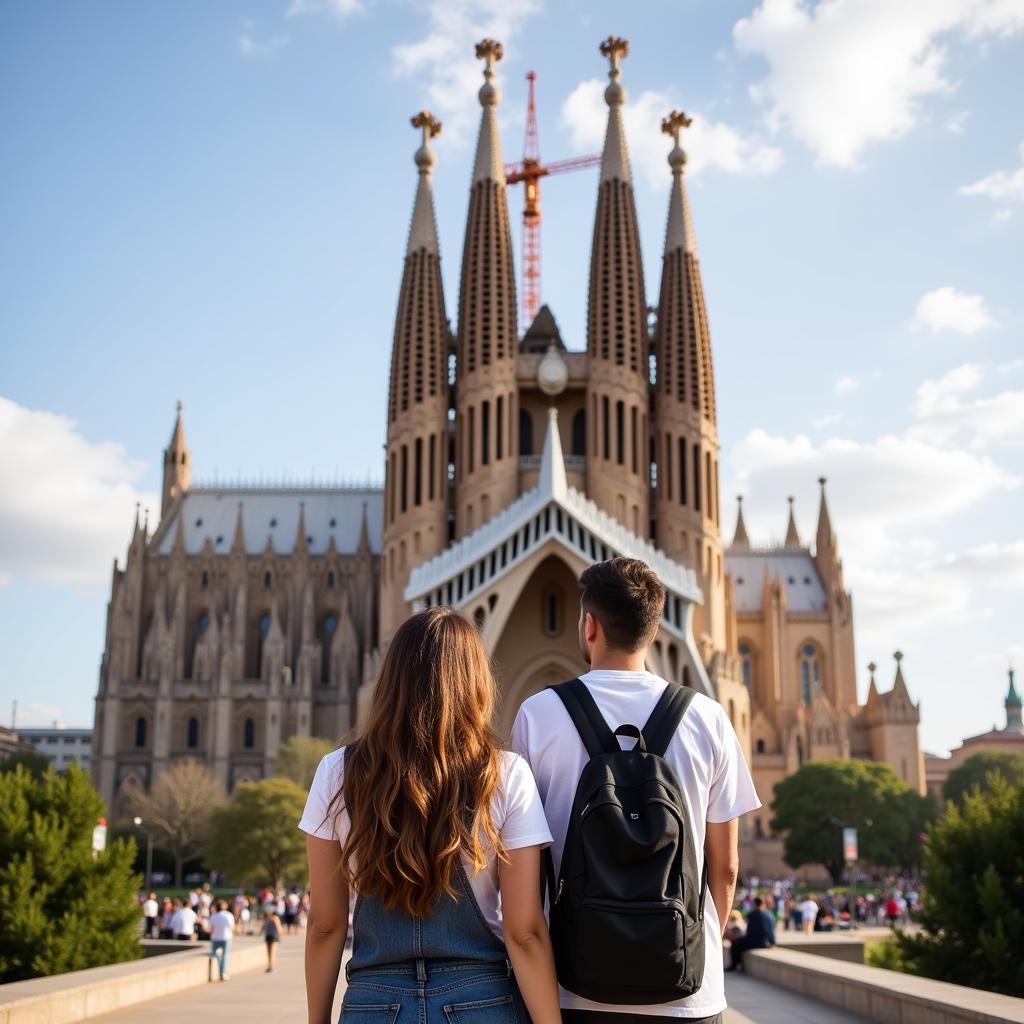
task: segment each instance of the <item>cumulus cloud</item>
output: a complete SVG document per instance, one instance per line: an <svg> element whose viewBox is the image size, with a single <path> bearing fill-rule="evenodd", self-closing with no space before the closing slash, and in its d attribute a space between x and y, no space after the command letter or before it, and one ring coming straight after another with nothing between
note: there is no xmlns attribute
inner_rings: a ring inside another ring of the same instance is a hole
<svg viewBox="0 0 1024 1024"><path fill-rule="evenodd" d="M947 331L968 335L972 335L985 328L997 326L997 322L989 311L983 296L963 292L952 286L946 285L925 294L917 301L911 325L914 329L927 329L934 333Z"/></svg>
<svg viewBox="0 0 1024 1024"><path fill-rule="evenodd" d="M1021 166L1013 171L995 171L973 183L960 188L960 193L967 196L984 196L999 202L1024 202L1024 142L1019 147ZM1009 211L999 211L1005 213L1009 216Z"/></svg>
<svg viewBox="0 0 1024 1024"><path fill-rule="evenodd" d="M1024 391L1005 391L987 397L965 398L965 394L976 390L984 380L984 368L975 364L965 364L951 370L940 378L923 382L916 391L914 411L918 421L910 430L910 436L930 439L933 443L950 444L964 439L972 449L982 449L994 443L1024 444Z"/></svg>
<svg viewBox="0 0 1024 1024"><path fill-rule="evenodd" d="M847 582L857 597L859 640L869 651L875 643L890 643L896 631L932 628L937 622L964 622L989 613L972 586L976 583L987 586L996 576L1005 588L1020 586L1020 544L983 546L947 558L937 550L936 532L955 517L1020 487L1020 479L985 455L910 436L888 435L866 441L832 438L817 444L802 434L788 439L760 429L749 432L729 453L735 488L746 494L744 513L753 542L780 541L786 526L786 495L796 495L797 522L805 542L813 538L817 500L816 477L827 475L829 500L839 532Z"/></svg>
<svg viewBox="0 0 1024 1024"><path fill-rule="evenodd" d="M482 65L474 57L474 45L487 36L502 42L507 57L513 52L520 31L529 18L541 10L541 0L430 0L420 8L426 12L428 24L426 32L419 38L392 47L392 70L398 76L421 80L430 110L444 122L446 136L461 144L469 138L479 117L479 110L474 101L482 81Z"/></svg>
<svg viewBox="0 0 1024 1024"><path fill-rule="evenodd" d="M768 73L750 89L753 98L765 108L771 130L788 130L815 153L820 163L847 168L855 165L869 144L900 138L912 129L920 117L922 101L931 95L952 92L956 86L947 74L949 52L943 42L953 32L978 41L990 36L1007 36L1024 29L1024 9L1018 0L902 0L894 4L875 0L763 0L750 16L738 20L732 33L738 50L765 59Z"/></svg>
<svg viewBox="0 0 1024 1024"><path fill-rule="evenodd" d="M687 175L693 177L710 168L733 174L766 174L776 170L782 163L781 151L753 135L745 135L726 123L713 121L698 113L691 113L692 125L684 134L683 143L688 155ZM660 130L661 120L673 109L685 109L677 98L656 90L645 90L635 97L630 96L623 109L631 163L642 175L645 182L653 188L664 188L670 179L667 158L672 143ZM609 112L603 96L608 81L595 78L583 81L571 92L562 105L561 121L569 136L572 147L578 151L601 151Z"/></svg>
<svg viewBox="0 0 1024 1024"><path fill-rule="evenodd" d="M139 489L138 483L145 466L129 458L121 445L85 439L72 419L54 413L29 409L0 396L0 572L12 580L23 577L45 583L96 584L108 580L113 556L124 551L137 503L155 510L160 506L157 496Z"/></svg>

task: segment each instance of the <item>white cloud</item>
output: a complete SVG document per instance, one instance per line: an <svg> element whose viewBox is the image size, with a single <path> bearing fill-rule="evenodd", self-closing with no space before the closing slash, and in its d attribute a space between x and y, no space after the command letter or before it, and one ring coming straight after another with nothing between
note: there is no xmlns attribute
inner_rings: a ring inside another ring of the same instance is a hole
<svg viewBox="0 0 1024 1024"><path fill-rule="evenodd" d="M813 535L817 476L827 475L829 501L839 534L847 581L858 602L858 641L862 649L889 642L898 632L931 629L939 622L965 622L990 613L969 584L1020 586L1020 544L1003 545L995 554L987 545L950 558L938 554L934 533L955 517L1021 485L1021 480L986 456L911 436L888 435L864 442L835 438L816 444L802 434L786 439L759 429L748 433L731 451L732 487L748 495L743 508L753 542L780 540L786 524L786 495L797 495L797 521L806 543ZM966 585L953 585L955 573Z"/></svg>
<svg viewBox="0 0 1024 1024"><path fill-rule="evenodd" d="M966 129L966 125L969 115L969 111L961 111L947 119L946 126L947 130L954 134L960 135L964 133Z"/></svg>
<svg viewBox="0 0 1024 1024"><path fill-rule="evenodd" d="M753 13L734 24L733 36L739 51L760 56L768 63L768 74L751 88L752 97L765 107L771 130L787 129L814 152L821 163L847 168L856 165L864 149L872 143L899 138L914 128L924 97L953 91L956 85L946 76L948 53L942 38L955 31L978 41L989 35L1007 36L1024 28L1024 11L1019 0L819 0L763 0Z"/></svg>
<svg viewBox="0 0 1024 1024"><path fill-rule="evenodd" d="M782 164L781 150L766 144L757 136L744 135L726 123L711 121L700 114L688 112L692 118L691 127L684 133L683 144L688 156L687 175L694 178L709 167L732 174L764 174L773 172ZM647 89L635 98L628 98L623 110L631 163L641 174L649 187L664 189L670 178L667 158L672 142L660 131L661 120L672 110L683 105L669 94ZM603 97L607 81L595 78L583 81L571 92L562 105L561 121L575 150L598 152L602 148L609 110Z"/></svg>
<svg viewBox="0 0 1024 1024"><path fill-rule="evenodd" d="M995 442L1024 445L1024 391L1006 391L990 396L965 400L964 394L977 389L984 380L984 372L979 365L965 364L950 371L940 378L923 382L916 391L914 412L918 420L908 435L938 444L950 444L965 438L972 449L981 449Z"/></svg>
<svg viewBox="0 0 1024 1024"><path fill-rule="evenodd" d="M479 117L479 109L474 102L482 80L482 64L474 57L474 45L485 37L495 38L503 44L506 56L510 55L516 43L516 38L527 20L541 10L541 0L429 0L419 6L426 14L429 23L426 33L414 41L392 47L392 69L397 76L422 79L427 105L444 123L446 136L460 143L468 138ZM499 64L499 87L502 84Z"/></svg>
<svg viewBox="0 0 1024 1024"><path fill-rule="evenodd" d="M238 47L243 56L252 58L269 57L274 55L289 43L288 35L280 35L263 38L259 37L254 23L246 19L238 39Z"/></svg>
<svg viewBox="0 0 1024 1024"><path fill-rule="evenodd" d="M160 502L155 495L138 490L137 484L145 466L129 458L121 446L110 442L93 442L82 436L73 420L54 413L28 409L0 396L0 571L9 578L25 577L46 583L95 584L108 580L113 557L126 549L136 502L157 511Z"/></svg>
<svg viewBox="0 0 1024 1024"><path fill-rule="evenodd" d="M361 13L365 8L363 0L292 0L287 11L289 16L327 13L339 18L343 18L356 13Z"/></svg>
<svg viewBox="0 0 1024 1024"><path fill-rule="evenodd" d="M967 196L984 196L1000 202L1024 202L1024 142L1019 147L1021 166L1014 171L995 171L973 183L960 188L960 193ZM1006 214L999 219L1006 219L1011 211L1003 210L999 214Z"/></svg>
<svg viewBox="0 0 1024 1024"><path fill-rule="evenodd" d="M833 387L834 392L838 394L850 394L859 390L862 384L862 379L855 376L843 376L837 380Z"/></svg>
<svg viewBox="0 0 1024 1024"><path fill-rule="evenodd" d="M997 322L988 311L984 297L963 292L952 286L946 285L925 294L917 301L911 325L914 329L926 328L935 333L950 331L971 336L984 328L997 326Z"/></svg>
<svg viewBox="0 0 1024 1024"><path fill-rule="evenodd" d="M817 417L812 420L812 426L816 429L822 429L831 426L837 425L842 419L841 414L827 414Z"/></svg>

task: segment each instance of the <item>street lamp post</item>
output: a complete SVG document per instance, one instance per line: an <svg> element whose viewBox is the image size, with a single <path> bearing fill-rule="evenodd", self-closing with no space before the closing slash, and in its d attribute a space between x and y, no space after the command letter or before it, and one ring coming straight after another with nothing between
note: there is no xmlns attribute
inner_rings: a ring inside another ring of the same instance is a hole
<svg viewBox="0 0 1024 1024"><path fill-rule="evenodd" d="M153 841L152 832L143 826L143 822L141 817L135 816L133 820L134 826L146 834L147 838L146 870L145 881L145 886L147 893L150 891L152 874L152 857Z"/></svg>
<svg viewBox="0 0 1024 1024"><path fill-rule="evenodd" d="M857 842L856 828L833 816L829 816L829 822L841 829L841 838L844 848L844 857L848 871L848 889L847 900L850 916L850 924L851 930L856 930L858 926L855 890L856 886ZM848 830L852 835L853 857L846 855L847 838ZM863 823L864 827L870 828L873 823L871 818L864 818Z"/></svg>

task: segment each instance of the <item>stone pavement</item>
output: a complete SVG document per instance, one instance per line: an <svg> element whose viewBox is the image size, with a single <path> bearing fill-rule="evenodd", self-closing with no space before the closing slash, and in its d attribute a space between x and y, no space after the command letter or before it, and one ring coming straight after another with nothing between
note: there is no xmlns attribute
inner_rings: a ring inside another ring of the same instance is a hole
<svg viewBox="0 0 1024 1024"><path fill-rule="evenodd" d="M155 1000L91 1019L98 1024L179 1024L187 1020L213 1020L220 1024L306 1024L305 1000L302 964L304 935L285 936L280 948L277 972L249 971L234 976L224 983L214 983L183 991L163 1000ZM725 1014L725 1024L867 1024L865 1019L739 974L729 974L726 993L731 1007ZM342 993L340 984L333 1020L338 1021Z"/></svg>

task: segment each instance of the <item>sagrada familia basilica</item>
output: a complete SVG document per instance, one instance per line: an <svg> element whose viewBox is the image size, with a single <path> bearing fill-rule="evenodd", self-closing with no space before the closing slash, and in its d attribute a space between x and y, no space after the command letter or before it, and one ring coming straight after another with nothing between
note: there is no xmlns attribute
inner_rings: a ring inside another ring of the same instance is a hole
<svg viewBox="0 0 1024 1024"><path fill-rule="evenodd" d="M584 671L577 646L577 575L590 561L620 555L642 558L660 573L669 597L649 668L709 693L724 705L747 753L766 809L744 826L744 869L765 875L781 871L781 841L770 834L768 806L773 786L810 758L855 757L887 762L917 791L925 791L918 715L897 660L893 688L881 693L872 672L866 704L857 699L853 612L823 481L813 547L799 535L791 506L783 545L759 546L749 537L740 507L731 544L722 540L719 451L711 336L686 185L685 116L675 111L666 118L668 211L656 316L648 305L623 115L627 94L620 75L628 44L613 36L600 47L608 61L607 122L593 224L585 346L567 346L547 305L520 334L505 174L497 121L500 44L487 39L476 48L483 65L480 127L470 186L455 333L449 327L431 188L438 124L426 111L412 120L423 140L415 155L417 181L395 320L387 413L385 484L381 488L193 486L181 407L165 454L160 525L137 521L123 568L115 564L95 717L92 772L113 816L123 813L131 787L146 787L174 760L190 756L206 763L227 788L268 774L278 745L293 734L339 738L354 725L371 690L381 648L411 609L451 604L475 621L495 661L502 691L499 726L507 731L519 702L540 688Z"/></svg>

